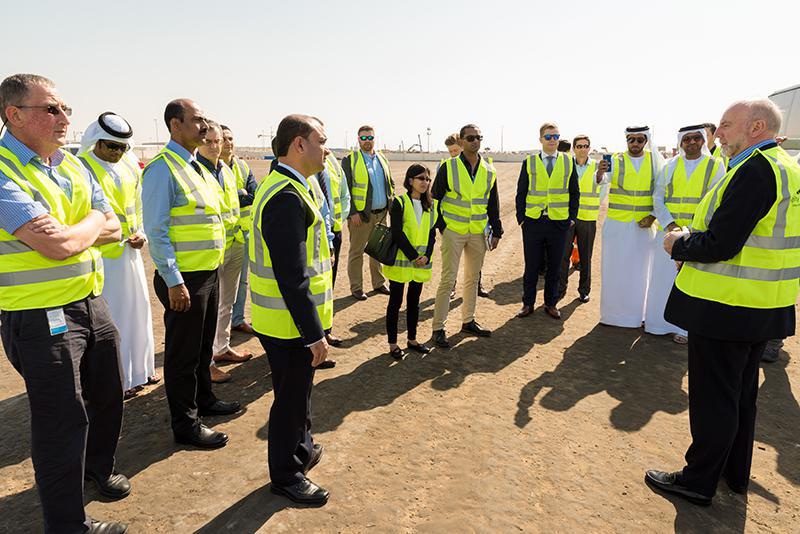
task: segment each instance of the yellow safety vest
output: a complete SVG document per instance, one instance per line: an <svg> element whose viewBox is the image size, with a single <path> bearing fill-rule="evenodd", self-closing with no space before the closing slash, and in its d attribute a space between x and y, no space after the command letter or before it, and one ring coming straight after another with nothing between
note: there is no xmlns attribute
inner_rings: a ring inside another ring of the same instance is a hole
<svg viewBox="0 0 800 534"><path fill-rule="evenodd" d="M369 174L362 154L360 150L350 152L348 156L350 164L352 181L351 195L354 207L358 211L363 211L366 206L366 197L368 189L369 179ZM390 203L394 195L394 190L389 163L381 152L376 152L380 164L383 170L386 181L386 187Z"/></svg>
<svg viewBox="0 0 800 534"><path fill-rule="evenodd" d="M411 244L420 255L424 255L428 248L430 233L435 223L437 211L437 203L436 199L428 211L423 210L421 218L418 222L411 198L407 193L398 198L403 208L403 231ZM422 283L427 282L431 279L432 267L431 257L425 266L419 267L409 259L402 250L398 249L394 266L383 266L383 272L389 280L402 283L407 283L412 281Z"/></svg>
<svg viewBox="0 0 800 534"><path fill-rule="evenodd" d="M651 213L653 209L652 197L655 179L654 158L648 149L638 172L637 172L627 152L614 155L615 161L609 193L608 218L622 222L638 221Z"/></svg>
<svg viewBox="0 0 800 534"><path fill-rule="evenodd" d="M691 176L687 178L684 157L679 157L673 169L672 177L666 189L665 196L665 205L674 219L676 224L680 226L687 226L691 223L696 209L702 199L709 189L713 178L718 172L719 166L723 163L719 159L703 156L704 160L699 163L693 171Z"/></svg>
<svg viewBox="0 0 800 534"><path fill-rule="evenodd" d="M448 185L448 190L441 201L441 212L447 228L459 234L483 234L488 222L488 201L491 190L496 181L496 171L492 163L484 158L480 158L474 182L469 172L459 156L448 159L446 164Z"/></svg>
<svg viewBox="0 0 800 534"><path fill-rule="evenodd" d="M552 174L548 176L542 157L534 155L526 157L526 162L529 184L526 200L525 216L537 220L541 215L543 210L547 209L548 217L553 220L567 220L569 213L569 181L572 171L572 160L566 152L555 155L556 160L552 170Z"/></svg>
<svg viewBox="0 0 800 534"><path fill-rule="evenodd" d="M758 222L739 253L730 260L714 263L685 262L676 279L676 286L687 295L732 306L763 309L771 309L795 305L800 287L800 165L779 146L764 150L757 149L749 157L728 171L724 178L714 185L698 206L691 225L693 230L705 231L717 209L732 178L743 163L757 154L763 155L774 171L777 191L776 200L765 217Z"/></svg>
<svg viewBox="0 0 800 534"><path fill-rule="evenodd" d="M237 192L245 188L247 180L250 174L250 169L248 164L243 160L234 156L232 159L230 167L235 177L236 186ZM252 205L240 207L240 216L239 225L243 231L248 232L252 229Z"/></svg>
<svg viewBox="0 0 800 534"><path fill-rule="evenodd" d="M332 227L334 232L338 232L342 230L343 226L343 216L341 190L341 182L345 179L343 171L333 154L329 154L326 158L326 167L330 180L330 194L333 200Z"/></svg>
<svg viewBox="0 0 800 534"><path fill-rule="evenodd" d="M137 199L140 194L140 188L141 172L137 164L131 161L125 156L120 160L117 169L119 173L120 187L117 186L113 178L103 165L101 165L94 154L86 153L77 156L83 165L103 189L107 199L120 222L122 233L121 241L116 243L109 243L99 247L104 257L113 259L122 256L126 240L141 227L141 214L137 212Z"/></svg>
<svg viewBox="0 0 800 534"><path fill-rule="evenodd" d="M236 185L236 178L230 167L220 160L220 173L223 178L224 188L219 184L219 180L214 180L219 197L221 216L226 235L225 240L225 249L228 250L232 245L234 240L243 244L244 241L240 225L240 212L238 192Z"/></svg>
<svg viewBox="0 0 800 534"><path fill-rule="evenodd" d="M217 269L223 260L225 248L225 229L221 218L220 197L215 178L198 164L201 171L200 175L185 159L166 147L145 167L142 180L148 180L148 169L155 162L161 160L167 165L178 188L187 200L187 204L170 208L170 224L168 230L168 235L175 252L178 267L180 272L206 271Z"/></svg>
<svg viewBox="0 0 800 534"><path fill-rule="evenodd" d="M716 158L720 159L725 167L726 170L729 162L729 158L725 156L720 145L715 145L714 149L711 151L711 155Z"/></svg>
<svg viewBox="0 0 800 534"><path fill-rule="evenodd" d="M255 195L254 210L254 231L249 241L248 251L251 269L250 287L251 291L251 311L253 328L261 334L281 339L295 339L301 337L296 325L287 307L274 274L270 252L264 239L261 224L263 211L272 197L286 187L294 187L309 209L314 215L314 222L308 227L306 236L307 272L310 280L309 291L324 329L328 329L332 326L333 308L331 257L322 216L317 206L317 202L299 182L273 170L260 184ZM271 230L280 232L280 228Z"/></svg>
<svg viewBox="0 0 800 534"><path fill-rule="evenodd" d="M579 209L577 219L584 221L597 221L599 214L600 205L601 185L596 182L596 173L597 161L590 158L584 171L579 177L579 184L580 196Z"/></svg>
<svg viewBox="0 0 800 534"><path fill-rule="evenodd" d="M13 311L60 307L93 295L100 295L103 287L103 265L101 252L93 246L63 261L47 258L4 230L0 230L0 310ZM31 162L23 165L14 153L0 146L0 171L46 209L50 215L65 225L74 225L84 219L92 209L90 185L83 167L77 158L62 149L64 159L58 167L61 175L69 179L72 185L71 200L55 182Z"/></svg>

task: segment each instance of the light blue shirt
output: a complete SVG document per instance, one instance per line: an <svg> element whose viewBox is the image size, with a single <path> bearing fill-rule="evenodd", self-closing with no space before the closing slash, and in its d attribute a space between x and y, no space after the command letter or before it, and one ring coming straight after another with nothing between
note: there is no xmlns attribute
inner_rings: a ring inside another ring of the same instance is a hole
<svg viewBox="0 0 800 534"><path fill-rule="evenodd" d="M142 177L142 207L143 225L149 244L149 251L158 272L168 287L174 287L183 283L183 278L178 268L175 251L168 234L171 219L170 212L172 208L186 205L188 201L182 191L178 187L167 164L162 158L146 167ZM166 147L188 163L196 160L193 154L177 143L170 140Z"/></svg>
<svg viewBox="0 0 800 534"><path fill-rule="evenodd" d="M320 207L320 212L324 220L327 238L332 251L332 245L334 237L333 228L333 219L330 207L332 205L332 201L330 193L330 182L329 178L326 184L328 193L326 202L325 200ZM318 176L314 174L313 179L318 180ZM327 178L327 173L325 173L322 178Z"/></svg>
<svg viewBox="0 0 800 534"><path fill-rule="evenodd" d="M323 202L320 208L320 212L323 218L326 230L326 233L329 243L332 243L333 238L332 227L332 220L330 210L327 202ZM290 166L284 163L279 163L278 165L290 171L302 184L307 191L308 191L312 198L314 198L314 192L309 188L308 180L304 177L296 170ZM311 177L316 180L316 175Z"/></svg>
<svg viewBox="0 0 800 534"><path fill-rule="evenodd" d="M21 189L17 183L0 171L0 227L11 235L23 225L35 218L49 212L45 207ZM50 156L50 164L45 164L38 155L7 131L0 140L0 145L13 153L24 166L31 163L38 169L43 172L60 187L71 201L72 197L72 185L71 180L60 172L60 164L64 159L64 155L59 149ZM105 213L113 211L100 185L81 167L81 171L91 187L91 203L92 209ZM12 169L16 167L10 162L3 162Z"/></svg>
<svg viewBox="0 0 800 534"><path fill-rule="evenodd" d="M361 153L367 169L371 186L372 195L371 204L371 210L377 210L387 208L386 177L379 159L377 153L372 155L365 153L362 149Z"/></svg>
<svg viewBox="0 0 800 534"><path fill-rule="evenodd" d="M729 163L728 168L732 168L739 164L751 155L755 150L772 143L775 143L774 139L769 139L756 144L749 147L733 158L730 159Z"/></svg>

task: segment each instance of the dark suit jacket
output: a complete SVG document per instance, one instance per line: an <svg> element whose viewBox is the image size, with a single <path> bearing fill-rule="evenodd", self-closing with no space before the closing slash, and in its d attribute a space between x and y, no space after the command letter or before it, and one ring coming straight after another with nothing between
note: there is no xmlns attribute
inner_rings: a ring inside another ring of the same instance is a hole
<svg viewBox="0 0 800 534"><path fill-rule="evenodd" d="M569 221L576 221L579 208L579 199L580 195L579 180L577 173L576 164L573 157L572 162L572 172L568 181L569 196L568 219L563 221L552 221L558 226L565 228L569 226ZM526 206L526 199L529 187L529 181L527 169L526 160L523 160L518 180L516 198L515 196L516 218L520 225L526 218L531 219L525 216ZM541 154L534 156L541 159ZM557 153L558 157L562 153Z"/></svg>
<svg viewBox="0 0 800 534"><path fill-rule="evenodd" d="M300 333L301 338L287 340L264 336L259 336L267 342L280 346L301 347L309 345L323 338L325 333L309 290L310 280L306 270L307 263L306 244L307 231L314 219L313 212L292 186L286 186L269 200L263 210L261 220L262 235L269 249L274 273L281 293ZM278 166L275 171L299 183L298 179L289 170Z"/></svg>
<svg viewBox="0 0 800 534"><path fill-rule="evenodd" d="M671 257L676 260L712 263L731 259L739 253L758 222L766 215L775 201L777 194L774 174L767 160L761 155L755 155L741 165L727 187L706 231L694 233L675 242ZM795 306L772 309L761 309L731 306L687 295L673 285L664 314L667 321L688 331L715 339L739 342L756 342L787 337L795 333ZM768 144L764 148L773 148L776 144Z"/></svg>

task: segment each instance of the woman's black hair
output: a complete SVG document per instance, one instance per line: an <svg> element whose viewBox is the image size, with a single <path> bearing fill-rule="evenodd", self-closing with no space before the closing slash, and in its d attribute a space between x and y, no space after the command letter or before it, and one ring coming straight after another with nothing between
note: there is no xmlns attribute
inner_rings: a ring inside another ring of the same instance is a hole
<svg viewBox="0 0 800 534"><path fill-rule="evenodd" d="M412 180L417 176L423 173L427 174L430 178L430 170L425 166L419 163L414 163L408 167L403 184L409 194L413 191ZM425 193L421 195L420 199L422 207L424 211L429 211L432 205L431 188L430 185Z"/></svg>

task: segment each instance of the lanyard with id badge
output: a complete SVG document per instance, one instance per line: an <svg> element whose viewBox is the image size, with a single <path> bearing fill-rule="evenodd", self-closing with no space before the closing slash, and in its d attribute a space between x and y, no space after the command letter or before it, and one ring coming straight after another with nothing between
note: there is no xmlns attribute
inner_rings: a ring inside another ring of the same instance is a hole
<svg viewBox="0 0 800 534"><path fill-rule="evenodd" d="M67 332L68 328L66 322L63 308L55 308L46 310L49 328L51 336L61 334Z"/></svg>

